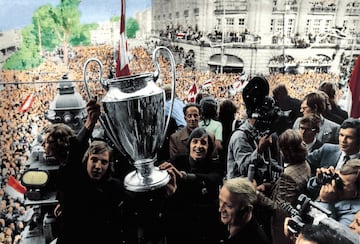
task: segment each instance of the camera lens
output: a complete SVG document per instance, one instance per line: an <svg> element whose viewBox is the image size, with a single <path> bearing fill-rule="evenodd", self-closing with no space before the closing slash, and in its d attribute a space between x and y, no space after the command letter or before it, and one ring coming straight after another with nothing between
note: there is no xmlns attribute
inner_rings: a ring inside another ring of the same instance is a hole
<svg viewBox="0 0 360 244"><path fill-rule="evenodd" d="M317 179L317 183L321 185L325 185L326 184L331 183L332 179L333 179L333 175L331 174L323 173L323 172L319 174L318 173Z"/></svg>
<svg viewBox="0 0 360 244"><path fill-rule="evenodd" d="M318 175L316 180L319 185L331 184L332 180L335 180L335 184L338 189L342 189L343 185L342 179L340 177L337 173L331 174L323 173L323 172L319 174Z"/></svg>

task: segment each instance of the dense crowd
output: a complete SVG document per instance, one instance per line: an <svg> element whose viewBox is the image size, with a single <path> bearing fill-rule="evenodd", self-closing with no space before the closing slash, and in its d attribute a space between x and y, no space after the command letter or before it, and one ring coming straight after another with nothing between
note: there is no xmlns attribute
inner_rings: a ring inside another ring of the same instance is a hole
<svg viewBox="0 0 360 244"><path fill-rule="evenodd" d="M66 67L55 55L45 57L41 66L32 70L23 71L3 70L1 74L0 104L1 138L1 149L0 153L1 159L0 220L0 243L18 243L23 229L29 219L21 216L31 213L31 207L25 206L21 199L14 199L4 191L10 174L20 181L30 155L32 144L38 134L50 123L45 119L44 114L49 108L49 103L55 97L57 85L56 83L42 83L46 81L54 81L61 80L64 74L67 74L70 80L74 81L76 89L83 95L84 99L88 100L84 87L84 64L88 58L97 58L103 63L105 80L114 65L113 47L109 46L97 46L95 47L74 47L72 57ZM219 103L226 99L231 99L238 108L237 115L239 120L244 119L246 112L241 92L229 93L230 86L239 79L239 74L228 73L220 74L199 71L185 68L181 65L176 66L176 91L178 98L188 103L189 89L195 82L200 92L212 95ZM310 73L293 75L280 73L266 76L270 86L270 96L275 87L280 84L285 85L290 96L301 100L308 94L318 89L321 82L328 81L338 81L339 77L335 74L323 73ZM151 54L142 47L132 47L131 52L130 69L133 74L145 72L154 72ZM105 93L98 82L99 72L97 65L91 63L85 73L89 81L92 92L100 97ZM171 82L171 75L169 71L169 63L163 58L160 63L162 80L166 84ZM24 112L18 112L25 98L28 94L32 94L36 97L30 109ZM201 86L208 80L212 81L210 86ZM337 100L342 94L341 89L337 94Z"/></svg>

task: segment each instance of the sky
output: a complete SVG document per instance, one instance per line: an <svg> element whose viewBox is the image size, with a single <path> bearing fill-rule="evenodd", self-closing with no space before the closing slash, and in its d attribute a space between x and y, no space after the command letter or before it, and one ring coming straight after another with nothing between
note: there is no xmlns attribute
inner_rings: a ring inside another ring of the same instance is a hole
<svg viewBox="0 0 360 244"><path fill-rule="evenodd" d="M55 6L59 4L61 0L0 0L0 31L6 31L12 29L19 29L31 24L33 12L39 7L49 3ZM81 24L105 21L111 19L109 18L120 14L120 0L82 0L79 7L81 14ZM151 0L126 0L126 18L130 17L134 17L136 13L150 7L151 5Z"/></svg>

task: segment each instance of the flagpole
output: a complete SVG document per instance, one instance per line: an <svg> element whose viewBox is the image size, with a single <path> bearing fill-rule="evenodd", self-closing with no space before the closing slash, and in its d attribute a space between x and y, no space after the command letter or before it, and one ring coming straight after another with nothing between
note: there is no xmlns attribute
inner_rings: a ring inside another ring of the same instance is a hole
<svg viewBox="0 0 360 244"><path fill-rule="evenodd" d="M117 60L116 73L116 77L119 77L126 76L130 75L130 72L128 64L129 64L129 60L127 52L127 43L125 33L125 24L126 2L125 0L121 0L120 22L120 33L119 48Z"/></svg>
<svg viewBox="0 0 360 244"><path fill-rule="evenodd" d="M222 20L222 37L221 54L221 58L220 73L223 74L224 57L224 53L225 45L224 47L225 25L225 5L224 0L222 0L223 13Z"/></svg>

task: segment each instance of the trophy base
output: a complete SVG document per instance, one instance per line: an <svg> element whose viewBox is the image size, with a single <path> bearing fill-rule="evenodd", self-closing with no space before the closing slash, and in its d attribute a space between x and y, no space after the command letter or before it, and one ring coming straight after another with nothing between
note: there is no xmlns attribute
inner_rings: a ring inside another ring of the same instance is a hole
<svg viewBox="0 0 360 244"><path fill-rule="evenodd" d="M124 180L124 185L126 190L134 192L146 192L158 189L165 186L169 181L170 177L167 171L165 170L159 170L158 167L154 167L152 170L151 174L145 177L143 177L140 173L135 170L126 175L125 179Z"/></svg>

